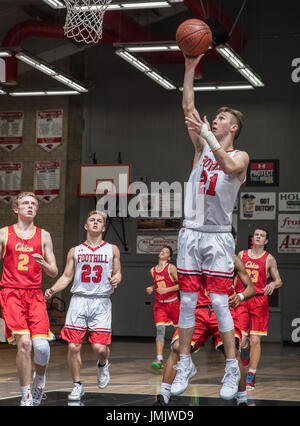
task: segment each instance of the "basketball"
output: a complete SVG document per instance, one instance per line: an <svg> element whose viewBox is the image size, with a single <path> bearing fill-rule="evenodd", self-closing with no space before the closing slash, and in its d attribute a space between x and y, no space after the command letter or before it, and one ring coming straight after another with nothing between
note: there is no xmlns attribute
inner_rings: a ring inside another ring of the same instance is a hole
<svg viewBox="0 0 300 426"><path fill-rule="evenodd" d="M211 31L209 27L206 23L201 20L197 19L190 19L181 23L178 28L176 32L176 41L180 49L185 55L190 56L197 56L201 54L206 52L212 42L212 35Z"/></svg>

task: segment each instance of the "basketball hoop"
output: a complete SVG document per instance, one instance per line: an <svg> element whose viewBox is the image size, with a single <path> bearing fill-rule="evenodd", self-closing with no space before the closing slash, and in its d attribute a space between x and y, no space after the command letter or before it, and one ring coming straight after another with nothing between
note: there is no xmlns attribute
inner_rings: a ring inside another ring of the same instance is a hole
<svg viewBox="0 0 300 426"><path fill-rule="evenodd" d="M65 0L66 7L67 11L66 20L64 27L64 33L66 37L74 39L79 42L83 41L86 43L98 43L102 37L102 32L103 20L105 12L112 0Z"/></svg>

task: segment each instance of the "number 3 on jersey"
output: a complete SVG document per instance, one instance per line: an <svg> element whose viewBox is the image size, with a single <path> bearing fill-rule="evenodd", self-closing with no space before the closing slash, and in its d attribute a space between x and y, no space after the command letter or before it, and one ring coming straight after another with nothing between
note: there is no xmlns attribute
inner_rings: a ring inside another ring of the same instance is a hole
<svg viewBox="0 0 300 426"><path fill-rule="evenodd" d="M209 180L209 184L207 189L205 191L204 188L208 179L208 175L206 171L204 170L201 175L199 187L199 191L201 191L201 189L208 195L215 196L215 189L217 181L218 175L217 173L210 177Z"/></svg>
<svg viewBox="0 0 300 426"><path fill-rule="evenodd" d="M81 281L85 283L90 283L91 281L95 283L99 283L101 280L102 271L102 267L99 265L95 265L93 268L89 265L87 264L82 266L82 272ZM91 277L92 271L97 273L95 275Z"/></svg>

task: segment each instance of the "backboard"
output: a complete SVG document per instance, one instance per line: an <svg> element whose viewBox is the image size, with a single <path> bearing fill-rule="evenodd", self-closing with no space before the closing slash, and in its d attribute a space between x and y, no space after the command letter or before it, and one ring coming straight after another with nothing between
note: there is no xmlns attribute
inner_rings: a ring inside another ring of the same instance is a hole
<svg viewBox="0 0 300 426"><path fill-rule="evenodd" d="M125 164L121 163L119 164L96 164L80 165L79 184L78 193L79 197L100 197L104 195L109 194L117 196L128 196L128 188L131 182L131 164Z"/></svg>

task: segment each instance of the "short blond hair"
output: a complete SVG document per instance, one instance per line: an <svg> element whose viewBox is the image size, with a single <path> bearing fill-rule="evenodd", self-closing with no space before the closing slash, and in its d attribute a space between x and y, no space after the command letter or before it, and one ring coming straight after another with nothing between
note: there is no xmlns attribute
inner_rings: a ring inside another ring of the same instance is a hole
<svg viewBox="0 0 300 426"><path fill-rule="evenodd" d="M237 139L239 136L241 132L243 125L243 114L239 111L226 106L219 108L216 113L218 116L218 114L226 112L231 114L232 117L233 115L234 123L238 125L238 129L235 134L234 139Z"/></svg>
<svg viewBox="0 0 300 426"><path fill-rule="evenodd" d="M19 206L19 201L23 198L29 196L30 196L36 200L38 207L38 200L36 196L33 192L21 192L13 199L12 204L12 210L13 210Z"/></svg>
<svg viewBox="0 0 300 426"><path fill-rule="evenodd" d="M104 224L106 224L107 218L107 214L105 212L97 210L93 210L89 212L86 219L86 224L90 216L95 215L95 214L99 215L103 218L104 222Z"/></svg>

